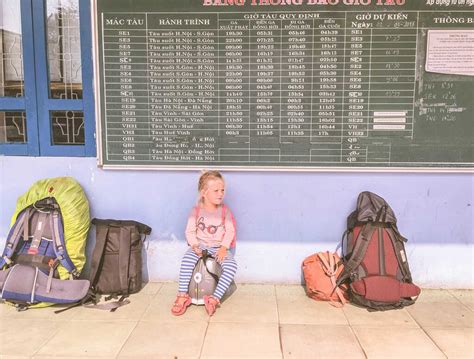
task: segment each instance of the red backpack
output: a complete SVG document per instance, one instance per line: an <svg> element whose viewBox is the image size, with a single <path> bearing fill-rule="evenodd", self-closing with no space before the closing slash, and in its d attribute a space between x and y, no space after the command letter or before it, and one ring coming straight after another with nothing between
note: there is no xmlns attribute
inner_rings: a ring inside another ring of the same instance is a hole
<svg viewBox="0 0 474 359"><path fill-rule="evenodd" d="M367 191L359 194L357 202L357 208L348 218L348 228L343 237L342 246L344 251L344 239L347 233L347 254L343 255L344 269L339 276L337 284L345 283L349 284L348 294L351 302L358 305L366 307L372 310L385 310L399 308L413 304L421 291L419 287L412 283L412 279L407 260L404 244L407 240L399 232L396 224L397 220L393 211L384 199L373 193Z"/></svg>

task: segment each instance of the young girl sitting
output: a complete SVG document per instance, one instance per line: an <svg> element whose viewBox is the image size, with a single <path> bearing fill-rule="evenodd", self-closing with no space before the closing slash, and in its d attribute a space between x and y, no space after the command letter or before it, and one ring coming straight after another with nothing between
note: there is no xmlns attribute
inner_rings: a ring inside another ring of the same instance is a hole
<svg viewBox="0 0 474 359"><path fill-rule="evenodd" d="M173 315L182 315L191 303L191 298L188 294L188 288L194 268L201 255L204 248L222 265L222 272L213 295L203 297L208 316L213 315L223 296L231 284L237 269L237 263L228 249L235 246L235 229L233 216L229 208L222 204L225 192L225 184L222 175L217 171L207 171L201 175L198 186L199 196L199 202L192 210L188 218L185 234L189 247L182 260L179 277L179 292L171 310Z"/></svg>

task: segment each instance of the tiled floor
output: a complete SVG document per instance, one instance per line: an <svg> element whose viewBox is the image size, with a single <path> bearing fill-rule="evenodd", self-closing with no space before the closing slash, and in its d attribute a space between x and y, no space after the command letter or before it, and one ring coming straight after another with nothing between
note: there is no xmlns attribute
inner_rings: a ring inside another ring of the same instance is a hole
<svg viewBox="0 0 474 359"><path fill-rule="evenodd" d="M114 313L81 307L56 315L52 307L19 312L7 305L0 305L0 358L75 358L79 357L114 358L294 358L474 358L474 291L462 290L424 290L416 305L402 310L383 312L371 312L349 305L339 310L326 303L316 302L306 297L302 286L258 285L238 285L238 289L218 310L212 318L208 317L203 306L191 306L185 315L175 318L169 312L177 287L177 283L149 283L140 293L132 296L130 304L120 308Z"/></svg>

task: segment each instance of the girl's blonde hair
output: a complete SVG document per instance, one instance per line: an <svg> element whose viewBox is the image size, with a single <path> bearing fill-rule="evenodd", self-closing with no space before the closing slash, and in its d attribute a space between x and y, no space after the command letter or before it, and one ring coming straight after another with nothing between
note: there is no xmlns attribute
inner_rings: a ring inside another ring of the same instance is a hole
<svg viewBox="0 0 474 359"><path fill-rule="evenodd" d="M199 202L203 201L202 200L201 192L204 190L209 180L218 179L224 182L224 179L222 175L219 171L214 170L210 170L208 171L204 171L201 175L198 182Z"/></svg>

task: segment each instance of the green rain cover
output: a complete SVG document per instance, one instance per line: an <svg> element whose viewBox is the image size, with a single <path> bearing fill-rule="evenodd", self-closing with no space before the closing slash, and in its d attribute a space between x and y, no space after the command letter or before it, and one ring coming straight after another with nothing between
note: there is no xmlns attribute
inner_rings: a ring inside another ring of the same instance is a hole
<svg viewBox="0 0 474 359"><path fill-rule="evenodd" d="M71 177L56 177L58 178L45 179L35 182L26 193L19 197L16 204L16 208L11 221L11 226L13 226L20 212L26 208L32 205L37 201L49 197L54 197L59 205L63 221L64 231L64 237L67 253L79 272L83 269L86 260L85 251L87 236L90 224L89 203L82 188L76 180ZM60 279L68 279L69 275L66 269L60 264L58 270Z"/></svg>

